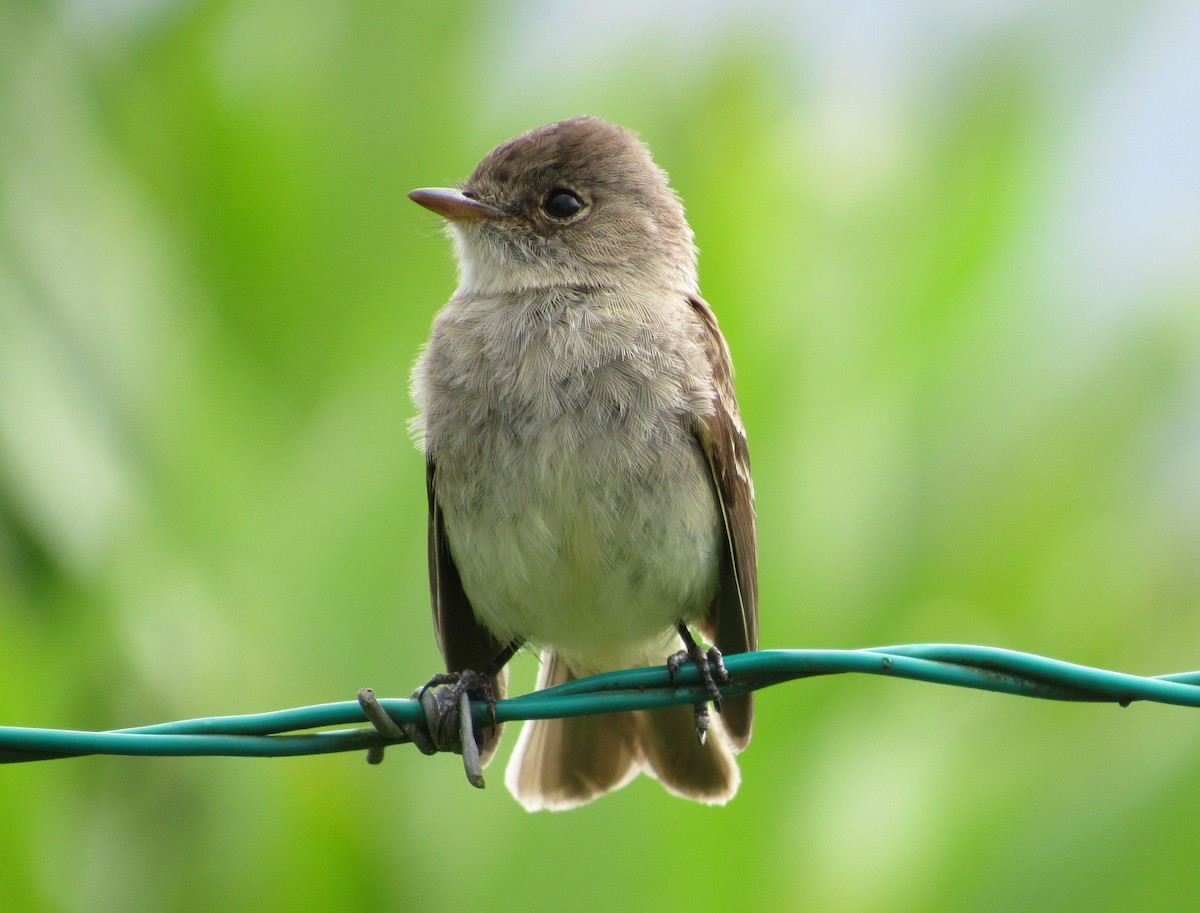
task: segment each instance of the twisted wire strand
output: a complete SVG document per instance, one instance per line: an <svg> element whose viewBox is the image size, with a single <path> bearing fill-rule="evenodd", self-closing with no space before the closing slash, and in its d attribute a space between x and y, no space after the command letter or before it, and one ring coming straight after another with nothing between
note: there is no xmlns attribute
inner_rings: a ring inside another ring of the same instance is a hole
<svg viewBox="0 0 1200 913"><path fill-rule="evenodd" d="M913 644L854 650L770 650L725 657L732 684L722 686L722 693L732 696L811 676L850 673L872 674L1051 700L1128 704L1142 700L1189 707L1200 707L1200 671L1142 677L994 647L953 644ZM201 718L102 732L0 726L0 763L12 763L86 755L281 757L374 749L410 741L411 727L432 723L419 699L384 698L377 703L404 730L397 736L361 726L368 719L359 701L346 701L245 715ZM664 666L605 673L496 702L495 722L562 717L697 703L707 697L694 666L683 666L673 684ZM473 701L471 709L477 728L492 722L487 706ZM348 725L356 728L314 732L309 730Z"/></svg>

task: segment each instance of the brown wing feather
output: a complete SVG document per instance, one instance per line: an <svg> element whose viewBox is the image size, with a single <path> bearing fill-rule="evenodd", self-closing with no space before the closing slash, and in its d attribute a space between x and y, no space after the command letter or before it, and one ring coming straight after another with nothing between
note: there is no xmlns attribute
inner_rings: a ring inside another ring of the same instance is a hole
<svg viewBox="0 0 1200 913"><path fill-rule="evenodd" d="M695 433L709 465L723 515L727 548L722 560L718 592L704 618L703 629L725 656L758 649L757 538L753 488L746 437L735 395L730 354L713 313L705 301L693 296L689 302L699 319L716 389L713 412L698 419ZM723 700L722 723L734 746L740 750L749 742L753 717L752 694Z"/></svg>
<svg viewBox="0 0 1200 913"><path fill-rule="evenodd" d="M504 647L485 626L479 623L464 589L446 538L442 513L436 496L436 468L432 459L427 459L428 528L429 544L428 552L431 598L436 637L448 671L459 672L467 670L482 671L501 655ZM489 730L483 752L485 764L495 748L502 728L498 726ZM502 669L492 680L493 693L497 700L505 697L507 673Z"/></svg>

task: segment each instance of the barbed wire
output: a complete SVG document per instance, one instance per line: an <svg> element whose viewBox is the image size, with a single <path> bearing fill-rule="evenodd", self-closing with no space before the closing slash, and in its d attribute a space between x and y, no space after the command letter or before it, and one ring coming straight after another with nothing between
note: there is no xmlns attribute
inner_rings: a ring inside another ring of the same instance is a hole
<svg viewBox="0 0 1200 913"><path fill-rule="evenodd" d="M430 690L422 697L377 699L367 690L358 699L255 714L203 718L101 732L0 726L0 764L90 755L282 757L363 750L377 763L385 747L414 741L424 753L447 750L463 753L469 780L482 786L472 729L481 730L492 723L650 709L706 701L707 695L694 666L683 666L672 682L665 665L596 675L496 702L494 719L485 703L461 701L470 711L457 720L444 701L449 689ZM770 650L725 657L732 681L720 688L728 697L807 677L849 673L873 674L1043 699L1128 704L1139 700L1200 708L1200 671L1142 677L994 647L950 644L914 644L855 650ZM448 716L451 728L460 724L459 737L445 737ZM313 730L348 725L357 727L326 732Z"/></svg>

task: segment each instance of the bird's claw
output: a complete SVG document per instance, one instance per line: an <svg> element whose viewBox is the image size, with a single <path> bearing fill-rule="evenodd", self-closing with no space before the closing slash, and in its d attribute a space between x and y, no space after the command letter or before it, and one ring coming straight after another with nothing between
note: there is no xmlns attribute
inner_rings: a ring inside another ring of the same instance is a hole
<svg viewBox="0 0 1200 913"><path fill-rule="evenodd" d="M731 679L723 661L722 654L715 645L706 650L694 640L685 626L681 625L679 631L686 647L666 658L670 681L674 683L679 669L689 661L696 666L702 683L709 698L717 712L721 713L721 696L719 684L729 684ZM706 742L710 719L707 703L702 701L694 705L694 719L697 736L701 745Z"/></svg>
<svg viewBox="0 0 1200 913"><path fill-rule="evenodd" d="M442 686L448 686L446 703L449 708L457 707L464 696L470 699L481 700L487 705L492 726L496 726L496 701L490 676L469 669L461 672L440 673L431 677L413 696L422 700L431 689L438 689ZM431 729L436 728L437 732L432 733L437 744L454 745L454 736L453 731L459 723L454 717L454 712L451 710L439 717L435 727L433 719L429 720Z"/></svg>

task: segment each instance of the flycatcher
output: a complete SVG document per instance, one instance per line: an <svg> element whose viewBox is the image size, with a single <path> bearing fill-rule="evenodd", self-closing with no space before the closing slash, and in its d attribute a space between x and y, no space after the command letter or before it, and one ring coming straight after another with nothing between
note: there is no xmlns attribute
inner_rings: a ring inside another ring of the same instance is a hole
<svg viewBox="0 0 1200 913"><path fill-rule="evenodd" d="M733 388L730 356L712 311L699 294L693 234L666 176L632 132L597 118L579 117L536 128L491 150L459 189L415 189L409 198L447 219L457 254L460 284L438 315L411 377L418 415L412 424L427 457L431 592L437 638L449 672L483 672L498 698L504 694L507 658L526 643L543 650L538 688L617 668L695 660L716 698L721 655L757 649L756 523L747 446ZM527 809L570 809L624 785L643 771L674 794L714 805L730 800L741 778L732 753L747 746L752 728L752 698L749 694L723 700L710 737L703 739L706 710L683 707L525 723L507 771L505 783ZM715 647L706 653L688 631L695 625ZM483 750L489 758L500 733L493 732Z"/></svg>

